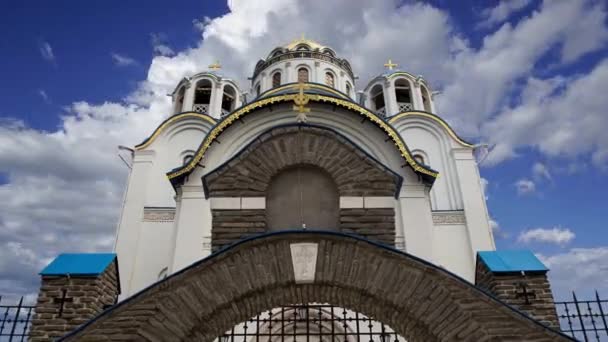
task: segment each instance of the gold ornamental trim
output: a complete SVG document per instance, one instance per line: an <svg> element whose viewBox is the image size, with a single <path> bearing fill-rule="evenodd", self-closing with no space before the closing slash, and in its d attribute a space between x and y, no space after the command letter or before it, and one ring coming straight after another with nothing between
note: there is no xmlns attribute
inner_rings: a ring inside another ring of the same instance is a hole
<svg viewBox="0 0 608 342"><path fill-rule="evenodd" d="M423 112L417 112L411 111L409 112L403 112L395 115L391 117L388 121L391 125L397 122L401 118L409 116L419 116L427 118L432 120L438 123L446 130L449 135L453 138L460 144L465 147L473 148L475 146L470 143L459 137L455 131L444 120L435 115Z"/></svg>
<svg viewBox="0 0 608 342"><path fill-rule="evenodd" d="M135 150L141 150L147 148L167 127L173 123L179 120L186 118L197 118L202 119L214 125L218 122L216 120L207 115L194 112L184 112L173 116L166 120L157 127L153 134L141 143L135 146Z"/></svg>
<svg viewBox="0 0 608 342"><path fill-rule="evenodd" d="M172 179L191 172L203 158L206 152L210 147L214 140L226 129L242 117L252 111L270 104L291 101L300 101L299 94L286 94L268 98L264 98L245 106L240 109L235 111L227 116L221 121L210 131L189 163L178 170L167 174L168 179ZM396 130L388 123L370 111L353 102L328 96L305 94L309 101L330 103L353 111L365 117L381 128L390 137L404 159L415 171L436 178L438 177L438 173L423 166L414 159Z"/></svg>

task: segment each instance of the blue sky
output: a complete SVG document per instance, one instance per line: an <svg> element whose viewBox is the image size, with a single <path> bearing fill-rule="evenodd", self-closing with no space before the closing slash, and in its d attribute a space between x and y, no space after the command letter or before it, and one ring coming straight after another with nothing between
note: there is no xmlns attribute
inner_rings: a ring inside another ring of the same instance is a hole
<svg viewBox="0 0 608 342"><path fill-rule="evenodd" d="M116 145L136 145L169 113L166 95L181 77L200 71L217 59L223 63L223 72L239 81L242 90L249 88L246 80L257 61L272 49L304 34L332 47L351 62L359 78L359 90L373 76L383 71L382 65L389 56L400 64L401 69L425 76L442 93L437 100L439 112L463 137L493 146L480 171L486 181L489 212L498 227L495 233L499 249L532 249L550 265L559 297L565 297L570 289L584 291L596 286L608 296L608 236L606 228L608 201L604 193L608 186L608 145L605 89L608 85L608 28L606 3L591 0L556 3L528 0L506 2L470 1L393 2L335 1L340 13L328 11L326 1L273 0L268 2L220 1L146 2L105 1L92 4L75 2L19 2L2 5L0 55L0 195L0 288L0 293L34 293L38 281L35 274L51 257L62 251L110 250L127 171L116 156Z"/></svg>

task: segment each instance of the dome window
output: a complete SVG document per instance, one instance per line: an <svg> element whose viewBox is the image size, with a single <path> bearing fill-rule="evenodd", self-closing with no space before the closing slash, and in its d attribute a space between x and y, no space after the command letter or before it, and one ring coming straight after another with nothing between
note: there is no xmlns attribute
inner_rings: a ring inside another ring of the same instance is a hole
<svg viewBox="0 0 608 342"><path fill-rule="evenodd" d="M413 110L411 90L409 83L406 79L398 79L395 83L395 94L398 108L398 112L404 112Z"/></svg>
<svg viewBox="0 0 608 342"><path fill-rule="evenodd" d="M423 165L426 165L424 157L420 154L414 154L413 157L416 162Z"/></svg>
<svg viewBox="0 0 608 342"><path fill-rule="evenodd" d="M183 107L185 94L185 87L182 86L178 92L176 98L175 97L174 111L174 115L183 111Z"/></svg>
<svg viewBox="0 0 608 342"><path fill-rule="evenodd" d="M325 81L326 85L333 88L334 86L335 88L335 80L334 75L330 72L326 72L325 75Z"/></svg>
<svg viewBox="0 0 608 342"><path fill-rule="evenodd" d="M350 83L347 82L346 85L346 93L350 98L351 94L351 90L352 90Z"/></svg>
<svg viewBox="0 0 608 342"><path fill-rule="evenodd" d="M261 92L261 88L259 83L257 84L256 84L255 88L255 92L256 96L260 96Z"/></svg>
<svg viewBox="0 0 608 342"><path fill-rule="evenodd" d="M211 98L212 85L210 80L205 79L199 81L196 83L194 100L193 111L204 114L209 114L209 106Z"/></svg>
<svg viewBox="0 0 608 342"><path fill-rule="evenodd" d="M275 72L272 77L272 87L275 88L280 86L281 84L281 73L279 72Z"/></svg>
<svg viewBox="0 0 608 342"><path fill-rule="evenodd" d="M309 82L309 74L308 69L307 69L303 67L298 69L298 82Z"/></svg>
<svg viewBox="0 0 608 342"><path fill-rule="evenodd" d="M386 116L385 102L384 98L383 89L381 85L377 83L372 89L370 93L371 102L372 102L373 109L379 116L384 117Z"/></svg>
<svg viewBox="0 0 608 342"><path fill-rule="evenodd" d="M226 85L224 88L224 94L223 92L221 111L221 116L223 117L230 113L230 112L234 110L235 105L236 101L236 92L234 88L230 86Z"/></svg>
<svg viewBox="0 0 608 342"><path fill-rule="evenodd" d="M194 157L194 155L192 154L188 154L184 156L182 161L183 165L186 165L190 163Z"/></svg>

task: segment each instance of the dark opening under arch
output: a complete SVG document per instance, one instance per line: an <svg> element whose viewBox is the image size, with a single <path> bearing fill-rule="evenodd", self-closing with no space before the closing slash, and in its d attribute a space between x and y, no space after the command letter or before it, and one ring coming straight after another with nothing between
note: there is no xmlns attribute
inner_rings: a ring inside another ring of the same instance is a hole
<svg viewBox="0 0 608 342"><path fill-rule="evenodd" d="M314 165L300 164L282 170L271 179L266 196L268 230L279 230L293 228L308 228L334 230L339 230L339 190L331 175L321 168Z"/></svg>

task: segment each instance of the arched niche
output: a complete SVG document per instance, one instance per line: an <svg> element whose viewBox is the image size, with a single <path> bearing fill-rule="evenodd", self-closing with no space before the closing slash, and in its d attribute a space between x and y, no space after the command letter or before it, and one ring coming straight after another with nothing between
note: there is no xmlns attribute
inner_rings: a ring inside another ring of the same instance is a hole
<svg viewBox="0 0 608 342"><path fill-rule="evenodd" d="M210 114L210 107L212 91L212 82L208 79L202 79L197 82L196 83L194 91L194 98L193 111L203 114Z"/></svg>
<svg viewBox="0 0 608 342"><path fill-rule="evenodd" d="M338 230L340 221L339 202L339 190L331 175L320 167L307 164L298 164L282 170L270 179L266 194L266 217L268 230L273 231L294 228L304 228Z"/></svg>

